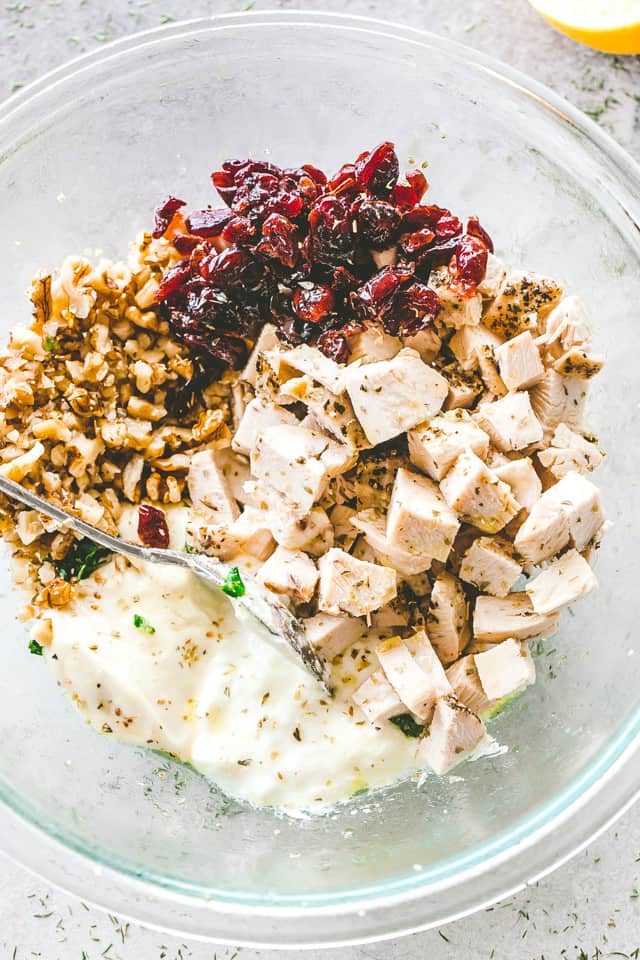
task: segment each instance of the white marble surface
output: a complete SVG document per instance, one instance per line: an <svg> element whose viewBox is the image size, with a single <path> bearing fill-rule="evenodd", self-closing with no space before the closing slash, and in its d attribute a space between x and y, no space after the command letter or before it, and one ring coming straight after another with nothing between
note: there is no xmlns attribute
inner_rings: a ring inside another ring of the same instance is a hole
<svg viewBox="0 0 640 960"><path fill-rule="evenodd" d="M338 950L341 960L553 960L598 960L607 956L640 958L640 818L634 809L589 849L542 883L493 909L437 931L390 943ZM554 33L522 0L399 0L394 5L378 0L328 0L324 3L281 0L279 7L325 9L390 18L450 36L499 57L548 84L586 111L633 153L640 158L640 58L617 58L589 51ZM19 867L0 858L0 960L100 960L230 960L237 952L245 960L268 960L277 954L189 943L109 917L56 890ZM128 33L176 19L251 7L243 0L81 0L5 0L0 7L0 99L70 57ZM256 8L267 8L275 3L256 0ZM326 951L310 952L309 958L327 957Z"/></svg>

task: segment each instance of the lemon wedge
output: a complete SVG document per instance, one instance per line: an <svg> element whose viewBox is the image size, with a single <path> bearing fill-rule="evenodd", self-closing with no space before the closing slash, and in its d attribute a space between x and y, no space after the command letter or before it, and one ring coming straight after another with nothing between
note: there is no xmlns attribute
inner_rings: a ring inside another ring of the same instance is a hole
<svg viewBox="0 0 640 960"><path fill-rule="evenodd" d="M530 0L532 6L560 31L576 40L596 49L611 53L624 54L640 54L640 0Z"/></svg>

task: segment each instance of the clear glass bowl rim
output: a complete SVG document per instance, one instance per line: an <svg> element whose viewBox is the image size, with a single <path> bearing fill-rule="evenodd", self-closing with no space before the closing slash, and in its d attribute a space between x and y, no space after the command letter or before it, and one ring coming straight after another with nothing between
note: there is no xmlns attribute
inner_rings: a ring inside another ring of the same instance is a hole
<svg viewBox="0 0 640 960"><path fill-rule="evenodd" d="M536 882L572 857L619 818L640 796L640 704L628 721L620 728L600 755L572 782L512 828L437 866L351 893L272 899L211 889L207 894L150 874L133 873L57 836L52 826L30 820L20 798L0 788L0 851L49 881L99 907L162 930L212 942L267 948L297 949L377 941L440 926L488 906ZM310 11L263 11L221 15L182 21L131 35L76 58L46 74L0 105L0 152L5 128L32 109L43 94L120 55L182 36L240 27L251 29L276 25L364 32L384 39L434 48L500 80L558 116L615 165L633 201L626 204L626 213L640 230L640 166L613 139L576 108L548 88L507 65L462 44L419 29L380 19ZM239 934L240 917L248 921Z"/></svg>

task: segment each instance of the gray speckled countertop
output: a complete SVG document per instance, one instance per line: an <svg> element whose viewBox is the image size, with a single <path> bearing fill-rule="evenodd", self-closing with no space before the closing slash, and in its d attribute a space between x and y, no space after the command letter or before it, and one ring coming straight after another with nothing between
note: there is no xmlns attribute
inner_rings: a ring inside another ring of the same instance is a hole
<svg viewBox="0 0 640 960"><path fill-rule="evenodd" d="M340 960L529 960L598 960L608 956L640 958L640 819L635 808L585 852L539 884L492 909L436 931L393 942L337 951ZM326 2L279 0L277 7L324 9L393 19L457 39L512 64L555 89L589 114L635 156L640 158L640 58L619 58L590 51L558 35L531 10L525 0L400 0L394 5L377 0L330 0ZM238 953L245 960L274 960L276 953L186 943L105 915L60 892L14 865L0 858L0 960L100 960L230 960ZM240 0L97 0L4 0L0 8L0 99L71 57L129 33L181 18L246 9L255 4ZM310 960L330 957L324 950L308 953ZM256 0L257 9L272 7L275 3Z"/></svg>

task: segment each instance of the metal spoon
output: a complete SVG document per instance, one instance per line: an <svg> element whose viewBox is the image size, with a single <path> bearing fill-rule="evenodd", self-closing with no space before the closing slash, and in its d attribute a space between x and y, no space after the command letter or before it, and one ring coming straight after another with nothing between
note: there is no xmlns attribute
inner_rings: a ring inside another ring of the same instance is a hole
<svg viewBox="0 0 640 960"><path fill-rule="evenodd" d="M74 531L113 552L138 560L161 564L170 564L187 568L208 585L219 589L226 583L233 568L217 559L203 554L180 552L176 550L139 546L108 534L43 499L15 482L0 476L0 490L11 498L59 522L64 529ZM253 578L243 573L241 578L246 590L243 595L228 598L233 602L240 605L265 627L273 637L287 645L306 668L324 687L328 694L332 695L329 666L316 652L306 638L304 626L288 609Z"/></svg>

